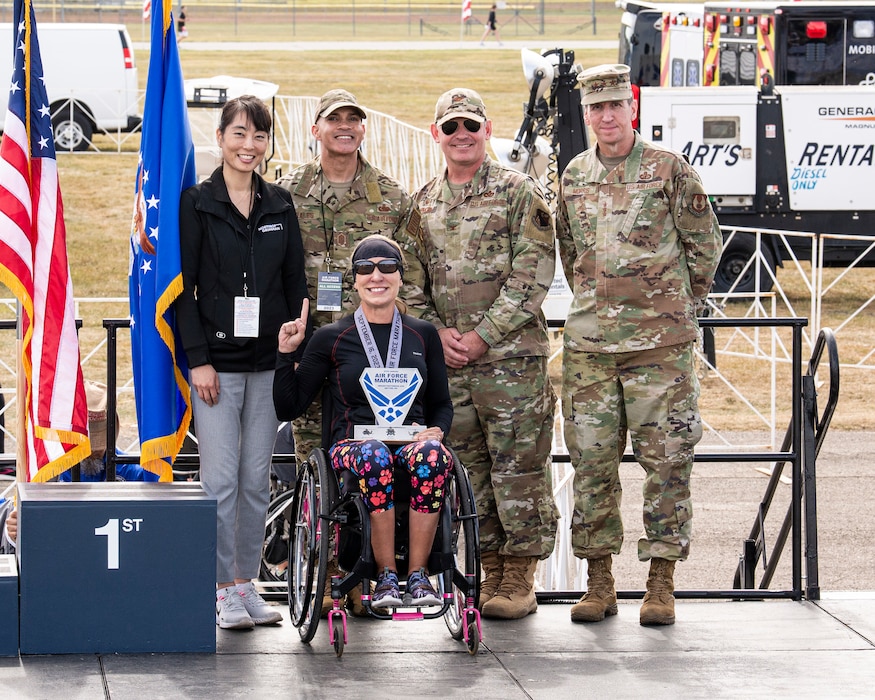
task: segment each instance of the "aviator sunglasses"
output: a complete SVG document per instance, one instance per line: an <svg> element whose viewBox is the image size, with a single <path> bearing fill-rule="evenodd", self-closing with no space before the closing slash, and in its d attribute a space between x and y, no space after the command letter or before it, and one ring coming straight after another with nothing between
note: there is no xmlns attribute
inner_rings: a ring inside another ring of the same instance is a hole
<svg viewBox="0 0 875 700"><path fill-rule="evenodd" d="M442 123L440 127L443 133L448 136L454 134L458 129L460 122L453 120ZM465 119L460 123L464 124L465 128L468 132L475 133L479 131L481 127L481 123L471 119Z"/></svg>
<svg viewBox="0 0 875 700"><path fill-rule="evenodd" d="M373 273L376 267L382 274L391 274L399 271L399 261L388 259L376 263L368 260L360 261L354 263L354 270L357 275L369 275Z"/></svg>

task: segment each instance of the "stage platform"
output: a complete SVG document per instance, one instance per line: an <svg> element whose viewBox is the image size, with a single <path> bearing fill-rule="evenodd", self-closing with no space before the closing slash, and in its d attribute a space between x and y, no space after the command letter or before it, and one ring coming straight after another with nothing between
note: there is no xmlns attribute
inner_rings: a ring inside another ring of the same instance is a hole
<svg viewBox="0 0 875 700"><path fill-rule="evenodd" d="M593 625L571 624L568 604L541 604L538 613L519 621L484 621L484 640L476 657L451 638L442 620L401 622L351 619L347 647L339 660L328 640L326 621L322 621L311 645L302 644L283 604L279 606L286 618L282 625L245 631L217 630L217 654L57 655L0 659L0 698L77 698L146 699L176 698L222 700L229 698L406 698L429 697L514 700L528 698L551 700L594 698L872 698L875 694L875 592L824 593L822 601L724 601L678 600L676 626L642 628L638 623L639 601L621 601L619 615ZM90 593L60 588L58 605L75 605L76 597Z"/></svg>

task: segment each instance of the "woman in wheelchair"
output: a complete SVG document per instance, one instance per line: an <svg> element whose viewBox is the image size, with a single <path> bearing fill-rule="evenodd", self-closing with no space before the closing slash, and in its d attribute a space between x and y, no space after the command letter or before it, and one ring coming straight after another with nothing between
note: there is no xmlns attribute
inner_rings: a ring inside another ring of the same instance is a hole
<svg viewBox="0 0 875 700"><path fill-rule="evenodd" d="M273 391L277 416L286 421L302 414L327 381L331 410L329 460L335 472L350 470L356 475L370 515L372 549L379 574L371 604L376 609L403 605L395 563L394 466L405 467L410 479L409 564L406 590L417 607L443 604L427 577L427 563L439 521L439 511L452 458L442 443L451 426L453 412L441 342L435 326L398 311L404 305L398 299L403 274L401 249L393 240L378 234L366 237L355 248L352 259L354 286L361 300L355 314L315 331L296 369L292 355L304 340L309 306L306 301L300 318L283 324L278 334L279 351ZM355 426L374 426L378 422L360 379L368 367L418 371L421 380L403 424L423 427L408 444L391 447L377 439L355 439Z"/></svg>

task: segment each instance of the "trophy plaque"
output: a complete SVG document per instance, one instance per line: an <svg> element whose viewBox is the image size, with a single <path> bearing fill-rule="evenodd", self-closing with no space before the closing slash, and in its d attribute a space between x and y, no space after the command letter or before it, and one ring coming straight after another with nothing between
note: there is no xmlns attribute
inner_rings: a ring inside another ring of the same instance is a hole
<svg viewBox="0 0 875 700"><path fill-rule="evenodd" d="M358 440L377 439L383 442L404 444L414 441L416 435L427 427L416 425L403 425L415 397L422 384L422 379L418 369L386 368L369 367L364 369L360 378L360 382L377 421L377 425L355 425L354 430L354 438Z"/></svg>

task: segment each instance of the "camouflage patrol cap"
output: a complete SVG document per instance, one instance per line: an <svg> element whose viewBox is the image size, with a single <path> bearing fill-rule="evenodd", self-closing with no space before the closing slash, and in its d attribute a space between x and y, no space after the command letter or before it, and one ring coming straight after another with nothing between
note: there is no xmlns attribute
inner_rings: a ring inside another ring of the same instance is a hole
<svg viewBox="0 0 875 700"><path fill-rule="evenodd" d="M481 124L487 120L485 104L479 94L474 90L462 88L454 88L441 95L436 104L435 113L435 124L438 126L452 119L461 117L473 119Z"/></svg>
<svg viewBox="0 0 875 700"><path fill-rule="evenodd" d="M363 119L367 117L365 111L359 106L355 97L352 93L342 89L332 89L324 94L320 99L316 113L315 123L321 117L326 117L338 109L344 107L351 107L355 109Z"/></svg>
<svg viewBox="0 0 875 700"><path fill-rule="evenodd" d="M625 100L632 97L630 77L630 67L623 64L604 64L587 69L579 75L578 80L584 90L583 105L589 105L604 102Z"/></svg>

